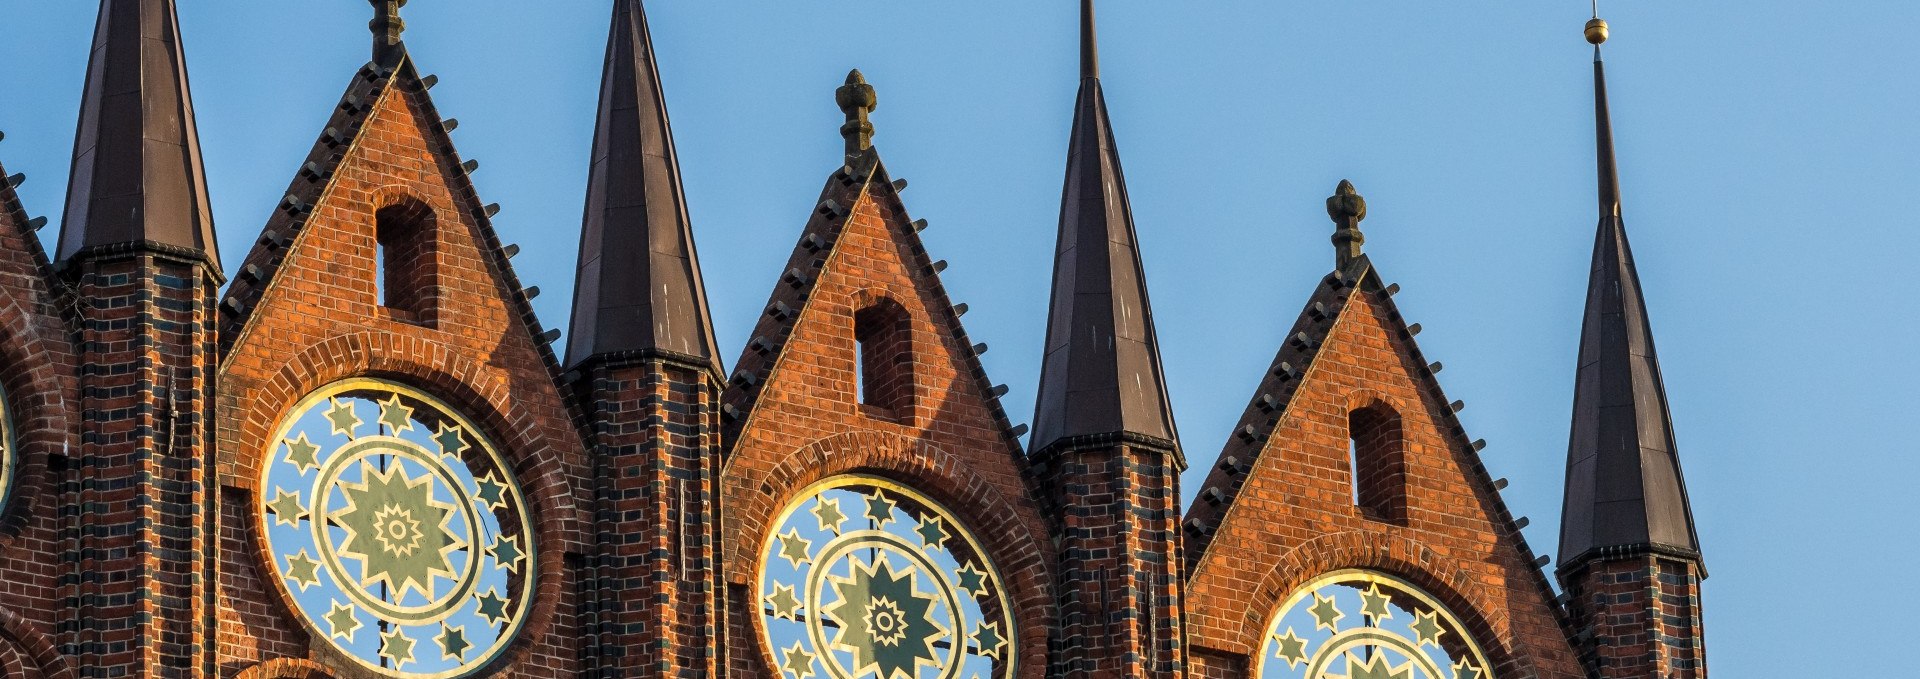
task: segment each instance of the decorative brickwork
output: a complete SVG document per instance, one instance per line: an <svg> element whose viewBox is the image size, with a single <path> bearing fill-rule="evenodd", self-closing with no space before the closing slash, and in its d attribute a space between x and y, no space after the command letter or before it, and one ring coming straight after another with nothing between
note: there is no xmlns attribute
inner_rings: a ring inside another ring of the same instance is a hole
<svg viewBox="0 0 1920 679"><path fill-rule="evenodd" d="M1629 677L1660 677L1664 679L1701 679L1707 676L1703 631L1701 627L1700 584L1705 575L1696 560L1650 554L1597 559L1563 574L1570 615L1582 653L1581 658L1593 678L1622 679Z"/></svg>

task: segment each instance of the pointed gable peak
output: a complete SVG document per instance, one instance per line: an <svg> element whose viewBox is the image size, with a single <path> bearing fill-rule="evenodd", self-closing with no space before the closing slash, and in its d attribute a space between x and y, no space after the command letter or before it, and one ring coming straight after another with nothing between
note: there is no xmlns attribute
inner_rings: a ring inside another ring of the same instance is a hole
<svg viewBox="0 0 1920 679"><path fill-rule="evenodd" d="M103 247L130 246L153 248L203 263L217 275L220 269L214 226L207 192L176 9L174 0L102 0L88 68L58 254L63 261Z"/></svg>
<svg viewBox="0 0 1920 679"><path fill-rule="evenodd" d="M1657 551L1698 559L1699 547L1646 308L1620 211L1604 75L1597 50L1608 34L1607 25L1595 17L1585 33L1595 47L1596 123L1601 216L1595 243L1578 360L1559 556L1563 570L1609 554Z"/></svg>
<svg viewBox="0 0 1920 679"><path fill-rule="evenodd" d="M1054 269L1050 315L1031 444L1034 451L1085 437L1119 435L1141 438L1177 450L1177 431L1170 407L1123 173L1099 82L1093 44L1092 2L1082 2L1082 80L1071 133Z"/></svg>
<svg viewBox="0 0 1920 679"><path fill-rule="evenodd" d="M644 9L640 0L617 0L614 7L595 131L567 363L573 366L594 357L630 352L660 352L710 368L717 378L721 372L667 112Z"/></svg>

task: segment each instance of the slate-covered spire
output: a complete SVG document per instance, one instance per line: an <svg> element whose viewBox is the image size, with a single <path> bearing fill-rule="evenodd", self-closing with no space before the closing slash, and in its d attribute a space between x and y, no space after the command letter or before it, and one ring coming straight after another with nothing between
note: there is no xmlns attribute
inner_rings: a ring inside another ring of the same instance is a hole
<svg viewBox="0 0 1920 679"><path fill-rule="evenodd" d="M696 361L721 373L667 113L643 6L639 0L616 0L603 76L581 243L567 362L570 367L595 356L625 352L658 351Z"/></svg>
<svg viewBox="0 0 1920 679"><path fill-rule="evenodd" d="M131 245L154 247L181 256L205 260L214 272L219 272L219 259L174 0L102 0L85 84L58 255L63 261L96 248Z"/></svg>
<svg viewBox="0 0 1920 679"><path fill-rule="evenodd" d="M1177 444L1177 433L1170 408L1125 183L1098 76L1092 0L1082 0L1082 75L1070 141L1054 271L1049 323L1030 449L1038 452L1065 440L1098 435L1132 435Z"/></svg>
<svg viewBox="0 0 1920 679"><path fill-rule="evenodd" d="M1606 23L1596 19L1587 26L1587 39L1595 45L1595 79L1600 215L1580 346L1560 547L1563 569L1602 555L1655 551L1697 558L1699 548L1648 318L1622 219L1604 71L1597 47L1608 37Z"/></svg>

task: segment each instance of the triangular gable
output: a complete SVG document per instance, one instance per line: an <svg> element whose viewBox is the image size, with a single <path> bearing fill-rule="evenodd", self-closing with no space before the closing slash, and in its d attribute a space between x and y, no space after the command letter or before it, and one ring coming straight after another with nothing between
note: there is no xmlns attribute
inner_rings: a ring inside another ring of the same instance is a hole
<svg viewBox="0 0 1920 679"><path fill-rule="evenodd" d="M1196 646L1245 653L1273 605L1287 591L1247 591L1318 573L1274 573L1302 563L1298 549L1315 540L1321 549L1376 549L1386 554L1408 544L1431 553L1405 557L1407 568L1426 570L1431 579L1472 590L1458 593L1492 629L1498 639L1485 639L1540 667L1572 666L1571 650L1562 643L1565 620L1547 580L1469 438L1379 276L1364 256L1322 280L1291 330L1184 520L1190 604L1196 614L1189 630ZM1407 517L1389 522L1365 515L1348 497L1346 417L1356 398L1383 398L1398 408L1406 459ZM1341 536L1352 536L1357 544L1332 547Z"/></svg>
<svg viewBox="0 0 1920 679"><path fill-rule="evenodd" d="M0 282L0 290L9 292L27 290L35 290L45 296L44 303L51 304L51 300L63 287L38 236L37 230L46 226L45 218L35 219L26 212L11 178L15 177L0 164L0 258L4 258L6 280Z"/></svg>

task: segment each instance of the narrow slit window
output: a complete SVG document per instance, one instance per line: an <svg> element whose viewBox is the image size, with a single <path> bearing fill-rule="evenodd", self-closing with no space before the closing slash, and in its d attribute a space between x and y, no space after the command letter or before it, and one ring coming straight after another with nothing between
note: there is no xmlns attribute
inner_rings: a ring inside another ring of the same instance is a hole
<svg viewBox="0 0 1920 679"><path fill-rule="evenodd" d="M438 269L435 216L429 207L409 199L378 210L375 214L375 261L373 275L376 298L393 319L432 327L437 319Z"/></svg>
<svg viewBox="0 0 1920 679"><path fill-rule="evenodd" d="M911 321L904 308L891 300L883 299L855 313L854 332L857 348L854 358L853 391L859 404L871 415L892 418L909 416L914 400L914 357L910 341Z"/></svg>
<svg viewBox="0 0 1920 679"><path fill-rule="evenodd" d="M1350 411L1348 419L1349 441L1348 457L1351 474L1351 500L1366 518L1404 525L1408 514L1408 469L1400 415L1386 404L1377 401Z"/></svg>

